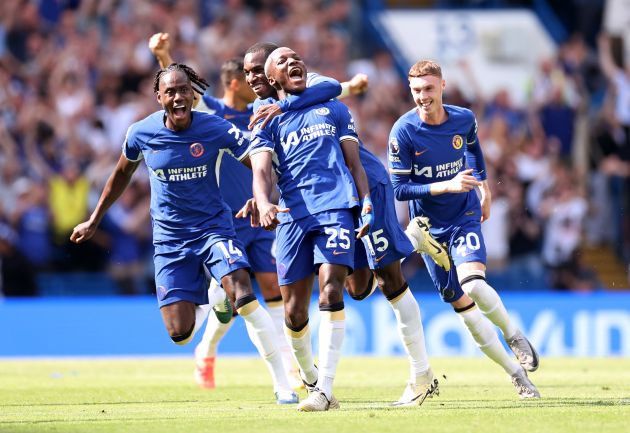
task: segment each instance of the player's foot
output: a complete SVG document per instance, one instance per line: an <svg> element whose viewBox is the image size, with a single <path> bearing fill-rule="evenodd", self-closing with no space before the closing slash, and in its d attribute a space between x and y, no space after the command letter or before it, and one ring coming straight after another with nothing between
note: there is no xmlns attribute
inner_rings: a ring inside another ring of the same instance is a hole
<svg viewBox="0 0 630 433"><path fill-rule="evenodd" d="M507 340L507 344L515 355L522 367L527 371L532 372L538 369L539 365L539 357L536 351L527 338L523 335L521 331L517 331L513 337Z"/></svg>
<svg viewBox="0 0 630 433"><path fill-rule="evenodd" d="M280 405L296 404L299 403L299 398L297 394L291 390L286 391L276 391L275 393L276 399L276 403Z"/></svg>
<svg viewBox="0 0 630 433"><path fill-rule="evenodd" d="M415 383L409 382L399 400L393 403L392 406L404 407L409 406L420 406L426 398L431 398L439 395L439 384L430 368L425 374L417 377Z"/></svg>
<svg viewBox="0 0 630 433"><path fill-rule="evenodd" d="M289 383L292 389L295 390L305 389L305 384L300 375L299 370L300 369L294 368L290 368L287 372L287 377L289 381Z"/></svg>
<svg viewBox="0 0 630 433"><path fill-rule="evenodd" d="M330 400L326 397L325 393L317 388L314 388L310 393L309 391L308 397L300 403L298 404L297 409L300 411L308 412L321 411L326 411L332 409L339 409L340 406L338 401L332 395Z"/></svg>
<svg viewBox="0 0 630 433"><path fill-rule="evenodd" d="M320 392L322 392L317 388L317 384L316 382L312 384L307 383L302 377L300 373L300 377L307 392L309 396L313 393ZM331 399L329 401L329 408L332 409L338 409L340 406L339 402L334 395L331 395Z"/></svg>
<svg viewBox="0 0 630 433"><path fill-rule="evenodd" d="M511 376L511 380L515 388L521 399L540 398L540 393L527 376L527 372L522 368L520 371Z"/></svg>
<svg viewBox="0 0 630 433"><path fill-rule="evenodd" d="M229 299L226 295L223 301L218 303L213 306L213 310L219 322L225 324L229 323L233 315L233 311L231 303Z"/></svg>
<svg viewBox="0 0 630 433"><path fill-rule="evenodd" d="M194 377L197 384L202 388L207 389L211 389L215 388L214 369L215 361L215 357L195 357L195 366Z"/></svg>
<svg viewBox="0 0 630 433"><path fill-rule="evenodd" d="M446 250L441 244L434 239L429 230L430 226L426 217L416 217L412 219L407 227L406 233L415 239L417 248L415 252L428 254L436 263L447 271L451 268L450 259Z"/></svg>

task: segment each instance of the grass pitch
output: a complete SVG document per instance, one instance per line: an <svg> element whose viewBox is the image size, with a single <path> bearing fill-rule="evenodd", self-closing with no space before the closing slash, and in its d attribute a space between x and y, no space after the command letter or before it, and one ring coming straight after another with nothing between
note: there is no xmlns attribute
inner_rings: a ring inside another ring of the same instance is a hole
<svg viewBox="0 0 630 433"><path fill-rule="evenodd" d="M259 433L297 432L301 433L356 432L360 433L383 432L502 432L630 432L630 361L626 359L543 359L540 370L530 375L544 398L536 401L520 401L505 373L485 358L432 359L432 367L440 379L441 395L413 408L391 408L387 405L399 397L407 377L407 364L404 358L344 358L340 361L335 391L342 410L323 413L298 413L293 406L279 406L275 404L268 374L261 360L252 358L219 358L216 371L217 389L210 391L198 389L192 379L192 359L156 359L0 360L0 432L146 432L159 433L234 432L249 431Z"/></svg>

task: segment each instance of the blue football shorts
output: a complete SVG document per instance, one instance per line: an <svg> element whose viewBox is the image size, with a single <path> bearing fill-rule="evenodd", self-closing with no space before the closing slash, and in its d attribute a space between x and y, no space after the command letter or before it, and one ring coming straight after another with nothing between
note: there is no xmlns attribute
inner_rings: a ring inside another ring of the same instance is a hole
<svg viewBox="0 0 630 433"><path fill-rule="evenodd" d="M199 305L208 303L208 296L207 292L210 276L220 282L224 276L242 268L249 268L249 263L243 245L234 236L214 234L209 234L196 239L186 240L167 241L154 243L155 249L154 257L156 289L158 303L160 307L180 301L188 301Z"/></svg>
<svg viewBox="0 0 630 433"><path fill-rule="evenodd" d="M477 262L486 263L486 252L485 245L481 231L481 224L478 220L469 219L462 221L461 225L454 225L452 229L445 232L440 235L433 235L438 242L447 244L452 263L451 270L447 272L435 263L431 257L425 254L421 254L430 276L435 286L439 291L443 301L451 303L459 299L464 293L459 283L456 268L459 264L470 262ZM436 227L431 227L432 232Z"/></svg>
<svg viewBox="0 0 630 433"><path fill-rule="evenodd" d="M269 272L276 273L276 264L274 247L275 239L275 232L265 230L259 227L251 227L249 218L233 218L234 229L237 237L244 246L253 273L262 272Z"/></svg>
<svg viewBox="0 0 630 433"><path fill-rule="evenodd" d="M354 256L355 240L353 212L348 209L336 209L318 213L279 225L276 231L276 248L277 272L280 285L287 285L301 280L318 271L319 265L326 263L347 266L351 272L354 267Z"/></svg>
<svg viewBox="0 0 630 433"><path fill-rule="evenodd" d="M374 209L374 224L369 233L361 239L362 243L357 243L354 259L356 270L368 267L373 270L383 268L389 264L407 257L414 251L411 243L399 224L395 209L394 192L390 182L378 184L370 190L370 194ZM360 222L357 218L357 228L360 227Z"/></svg>

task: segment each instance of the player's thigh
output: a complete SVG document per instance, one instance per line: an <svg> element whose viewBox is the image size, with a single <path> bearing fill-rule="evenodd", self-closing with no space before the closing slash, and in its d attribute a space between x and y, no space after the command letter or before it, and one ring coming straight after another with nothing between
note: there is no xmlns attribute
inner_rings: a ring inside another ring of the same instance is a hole
<svg viewBox="0 0 630 433"><path fill-rule="evenodd" d="M389 183L385 184L380 183L370 190L372 202L376 204L374 208L375 215L374 222L369 234L363 237L361 240L366 251L367 258L370 268L374 270L385 267L392 263L397 262L410 255L413 251L413 246L399 224L395 209L394 194L392 187Z"/></svg>
<svg viewBox="0 0 630 433"><path fill-rule="evenodd" d="M309 217L279 225L276 230L276 263L279 286L287 285L301 280L314 273L315 269L314 265L312 237L309 234L310 226L312 222Z"/></svg>
<svg viewBox="0 0 630 433"><path fill-rule="evenodd" d="M276 272L255 272L254 275L264 299L266 300L275 299L281 296L280 289Z"/></svg>
<svg viewBox="0 0 630 433"><path fill-rule="evenodd" d="M449 251L456 268L462 264L467 263L477 262L485 265L486 261L486 250L481 228L480 222L475 220L466 220L453 231L449 240Z"/></svg>
<svg viewBox="0 0 630 433"><path fill-rule="evenodd" d="M405 286L406 281L402 273L401 264L400 260L397 260L375 270L379 288L388 299L393 296Z"/></svg>
<svg viewBox="0 0 630 433"><path fill-rule="evenodd" d="M422 254L422 257L428 272L435 287L438 291L443 301L449 303L453 303L462 297L464 293L459 283L456 267L451 267L450 271L445 271L443 268L436 264L432 258L426 254Z"/></svg>

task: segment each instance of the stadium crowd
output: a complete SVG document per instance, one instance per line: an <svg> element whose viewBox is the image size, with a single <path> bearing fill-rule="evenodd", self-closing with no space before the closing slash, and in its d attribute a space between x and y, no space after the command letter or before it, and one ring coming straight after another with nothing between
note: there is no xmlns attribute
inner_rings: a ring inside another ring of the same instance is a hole
<svg viewBox="0 0 630 433"><path fill-rule="evenodd" d="M361 71L370 77L367 94L344 101L351 107L362 141L385 161L389 131L397 118L413 106L406 80L385 48L371 48L357 1L207 0L136 2L129 0L40 1L5 0L0 21L0 93L4 102L0 108L0 248L3 294L7 295L38 295L38 273L106 270L120 288L120 293L150 293L152 247L146 174L134 177L133 183L110 211L94 241L78 245L68 242L73 227L87 217L119 156L128 126L159 108L152 92L152 80L158 67L146 43L154 32L171 34L174 60L191 65L219 89L220 65L229 58L240 55L256 41L269 41L293 47L316 72L343 80ZM630 72L611 72L609 39L602 35L597 46L591 46L578 34L561 43L555 58L545 60L531 79L528 106L515 106L505 90L486 100L477 92L469 101L459 89L447 86L446 102L472 108L479 121L479 134L493 190L492 218L484 227L490 273L501 277L505 288L548 287L561 290L590 290L601 286L592 270L583 265L579 251L585 245L610 245L627 266L630 261L630 224L628 217L630 166L630 102L620 99L630 92ZM579 134L574 131L586 131L588 164L575 164L575 145ZM419 260L405 268L408 273L418 272ZM472 73L470 87L476 89Z"/></svg>

